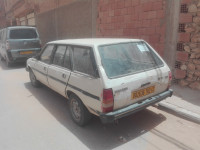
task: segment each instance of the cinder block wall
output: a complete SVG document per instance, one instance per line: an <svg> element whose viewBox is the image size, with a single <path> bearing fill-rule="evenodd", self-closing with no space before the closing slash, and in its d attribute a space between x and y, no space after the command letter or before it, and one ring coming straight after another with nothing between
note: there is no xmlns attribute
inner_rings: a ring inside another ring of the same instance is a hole
<svg viewBox="0 0 200 150"><path fill-rule="evenodd" d="M91 0L84 0L80 1L76 0L76 1L67 5L62 6L49 11L44 12L37 14L36 19L37 28L38 28L43 44L44 43L54 40L66 39L77 38L88 38L93 36L93 28L96 29L96 19L92 20L93 15L95 15L97 10L93 11L93 4ZM95 22L95 24L92 23Z"/></svg>
<svg viewBox="0 0 200 150"><path fill-rule="evenodd" d="M99 0L98 8L97 29L97 36L100 37L134 38L140 38L145 40L151 44L157 51L160 55L164 56L164 50L166 31L166 0Z"/></svg>
<svg viewBox="0 0 200 150"><path fill-rule="evenodd" d="M36 15L36 24L40 34L42 41L43 44L50 41L55 40L65 39L78 38L90 38L95 36L96 30L96 21L97 7L96 9L97 0L60 0L56 2L60 2L56 4L54 0L48 0L49 4L43 1L44 2L37 3L39 8L38 12Z"/></svg>

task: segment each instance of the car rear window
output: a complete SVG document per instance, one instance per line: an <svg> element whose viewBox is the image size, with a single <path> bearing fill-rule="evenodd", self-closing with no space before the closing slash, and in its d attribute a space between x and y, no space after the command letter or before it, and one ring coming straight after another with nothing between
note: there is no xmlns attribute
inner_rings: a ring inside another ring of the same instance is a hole
<svg viewBox="0 0 200 150"><path fill-rule="evenodd" d="M33 29L12 29L14 30L10 30L10 37L9 35L10 39L30 39L37 38L38 37L36 31Z"/></svg>
<svg viewBox="0 0 200 150"><path fill-rule="evenodd" d="M161 65L163 65L163 63L155 53L143 42L132 42L128 43L123 43L117 44L105 45L99 46L99 52L101 57L101 61L108 78L113 78L126 75L128 74L132 74L138 72L148 70L152 68L157 67Z"/></svg>

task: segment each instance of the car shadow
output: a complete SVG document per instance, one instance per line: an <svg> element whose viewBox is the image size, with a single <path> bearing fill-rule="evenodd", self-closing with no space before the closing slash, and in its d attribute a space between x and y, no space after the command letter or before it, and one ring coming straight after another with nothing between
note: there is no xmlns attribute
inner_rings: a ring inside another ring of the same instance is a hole
<svg viewBox="0 0 200 150"><path fill-rule="evenodd" d="M124 118L120 119L118 123L109 124L105 125L101 123L100 119L97 117L93 117L89 124L81 128L72 121L70 116L68 106L69 108L68 102L66 99L45 86L41 88L36 88L32 87L31 83L25 83L24 85L41 104L64 126L69 130L83 143L90 149L112 149L134 139L151 130L161 123L167 118L161 114L157 114L147 109L144 110Z"/></svg>
<svg viewBox="0 0 200 150"><path fill-rule="evenodd" d="M26 63L25 62L21 62L15 63L13 64L9 67L6 66L6 62L3 60L1 61L0 62L0 68L3 70L10 70L24 68L26 67Z"/></svg>

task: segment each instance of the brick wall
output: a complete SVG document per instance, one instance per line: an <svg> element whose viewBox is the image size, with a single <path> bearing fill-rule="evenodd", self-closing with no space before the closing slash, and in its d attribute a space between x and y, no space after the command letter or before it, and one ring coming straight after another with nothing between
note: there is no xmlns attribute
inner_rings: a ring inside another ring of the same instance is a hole
<svg viewBox="0 0 200 150"><path fill-rule="evenodd" d="M165 14L166 10L166 4L165 0L99 0L98 10L99 12L97 20L97 36L100 37L134 38L140 38L145 40L151 44L161 55L163 55L165 38L166 33L166 24L165 20L166 16Z"/></svg>
<svg viewBox="0 0 200 150"><path fill-rule="evenodd" d="M181 3L180 15L179 20L179 28L178 32L179 32L176 55L176 62L175 69L176 67L175 74L175 78L179 83L180 85L184 86L188 86L195 89L199 89L200 91L200 1L194 0L182 0Z"/></svg>

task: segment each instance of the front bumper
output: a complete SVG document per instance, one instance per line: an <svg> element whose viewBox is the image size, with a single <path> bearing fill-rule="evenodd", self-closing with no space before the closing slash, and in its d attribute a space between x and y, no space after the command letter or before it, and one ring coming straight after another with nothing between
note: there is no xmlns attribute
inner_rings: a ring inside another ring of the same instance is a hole
<svg viewBox="0 0 200 150"><path fill-rule="evenodd" d="M124 108L108 113L104 114L100 114L100 118L103 124L104 123L111 123L116 120L126 116L130 115L139 111L146 108L147 107L156 103L168 97L171 97L173 93L173 91L174 90L170 89L169 90L144 100L141 102L135 103Z"/></svg>

